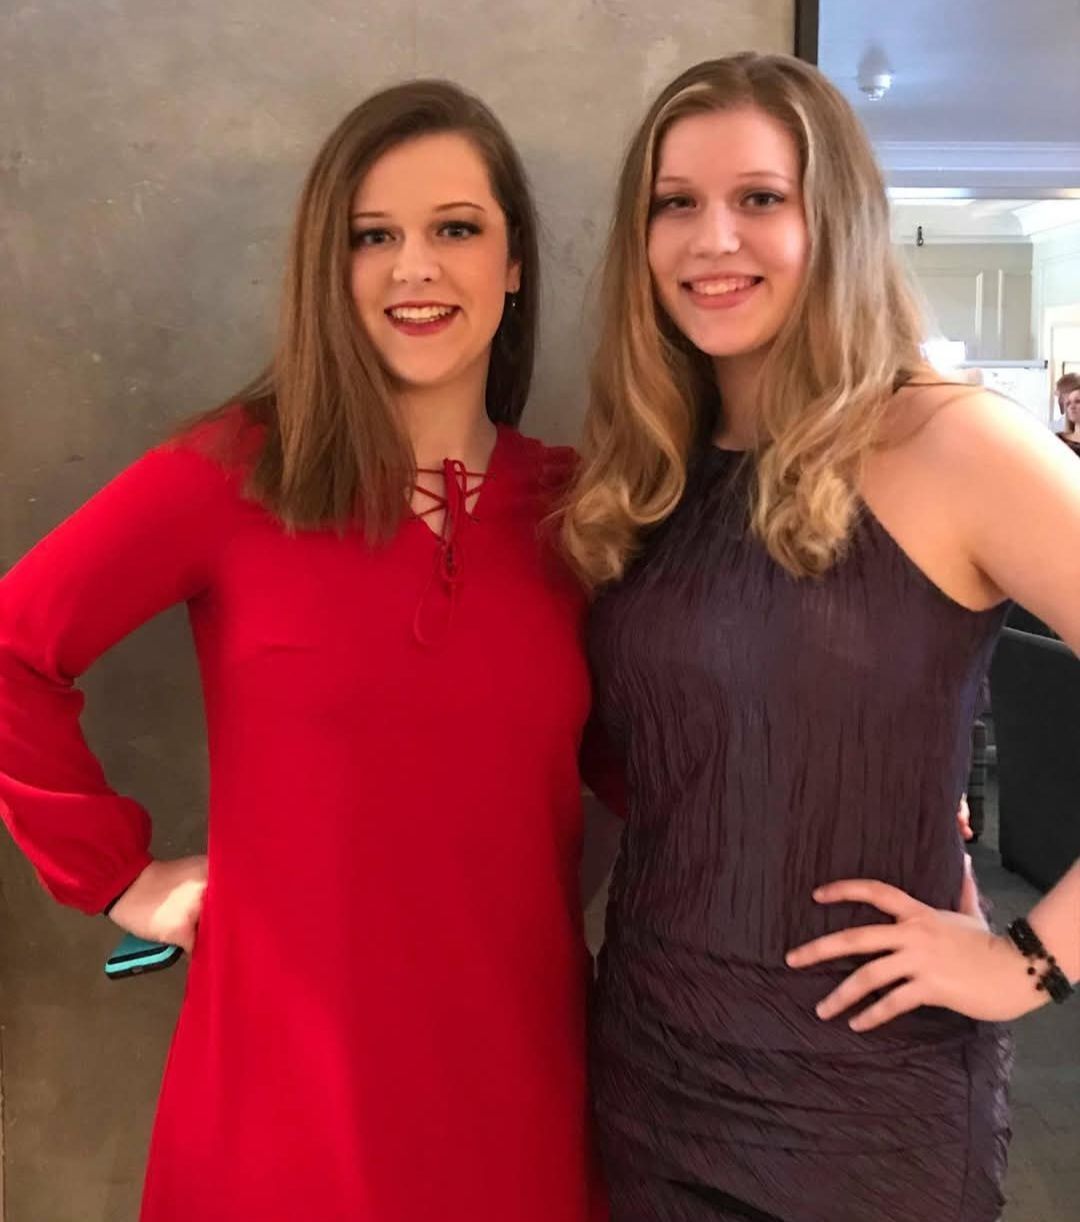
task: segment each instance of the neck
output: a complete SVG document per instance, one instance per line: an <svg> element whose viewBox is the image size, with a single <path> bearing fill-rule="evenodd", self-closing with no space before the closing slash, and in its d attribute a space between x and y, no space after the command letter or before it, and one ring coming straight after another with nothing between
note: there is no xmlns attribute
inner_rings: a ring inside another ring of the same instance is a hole
<svg viewBox="0 0 1080 1222"><path fill-rule="evenodd" d="M731 357L714 358L713 364L721 402L721 416L713 437L714 444L731 449L753 449L759 440L758 429L757 382L765 355L765 348Z"/></svg>
<svg viewBox="0 0 1080 1222"><path fill-rule="evenodd" d="M487 370L485 365L479 377L472 373L453 384L402 389L398 397L398 408L413 450L417 468L439 468L445 458L461 461L468 470L480 472L485 470L495 443L496 430L486 413L484 390Z"/></svg>

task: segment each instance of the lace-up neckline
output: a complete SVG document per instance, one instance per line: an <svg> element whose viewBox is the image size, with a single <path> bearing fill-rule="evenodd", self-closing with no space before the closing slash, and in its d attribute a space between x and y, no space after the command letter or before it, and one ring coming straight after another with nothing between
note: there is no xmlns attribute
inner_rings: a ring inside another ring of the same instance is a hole
<svg viewBox="0 0 1080 1222"><path fill-rule="evenodd" d="M490 479L490 467L496 457L493 450L488 472L472 472L459 460L445 459L439 468L417 468L417 475L443 476L444 491L441 495L418 482L413 485L414 494L421 494L433 502L425 509L414 512L414 517L438 540L434 568L417 605L413 625L414 639L426 648L441 645L448 635L464 578L464 560L463 539L472 523L476 522L476 499ZM444 514L441 531L435 532L424 519L440 511ZM442 618L432 625L441 593L446 608Z"/></svg>

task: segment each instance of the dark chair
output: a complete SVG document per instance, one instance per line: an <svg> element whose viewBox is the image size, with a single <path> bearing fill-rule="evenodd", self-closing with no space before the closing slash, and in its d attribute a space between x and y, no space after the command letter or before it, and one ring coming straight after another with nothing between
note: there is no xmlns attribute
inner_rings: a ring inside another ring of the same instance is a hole
<svg viewBox="0 0 1080 1222"><path fill-rule="evenodd" d="M990 677L999 795L999 836L1002 865L1044 891L1054 884L1080 854L1080 660L1062 640L1006 626L993 656Z"/></svg>
<svg viewBox="0 0 1080 1222"><path fill-rule="evenodd" d="M1006 621L1007 626L1028 633L1056 639L1060 639L1056 633L1043 621L1025 608L1018 604L1013 604L1009 609Z"/></svg>
<svg viewBox="0 0 1080 1222"><path fill-rule="evenodd" d="M986 717L979 717L973 723L971 761L966 789L969 817L969 826L972 842L977 842L985 829L985 804L990 758L988 725Z"/></svg>

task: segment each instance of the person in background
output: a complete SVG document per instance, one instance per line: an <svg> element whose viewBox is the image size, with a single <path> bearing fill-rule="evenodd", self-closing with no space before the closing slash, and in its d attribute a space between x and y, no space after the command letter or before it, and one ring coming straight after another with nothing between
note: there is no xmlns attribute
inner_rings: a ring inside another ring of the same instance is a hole
<svg viewBox="0 0 1080 1222"><path fill-rule="evenodd" d="M0 582L0 814L54 897L148 939L179 944L193 957L162 1087L142 1204L142 1222L587 1222L605 1210L589 1154L585 1076L585 992L589 971L577 885L582 820L577 752L590 694L581 640L585 598L540 527L568 479L573 458L518 433L533 366L539 283L535 211L521 162L504 130L485 105L450 83L423 81L390 88L361 103L329 136L306 178L295 223L277 349L271 369L220 408L140 459L33 550ZM110 788L80 734L77 677L117 640L172 603L187 603L204 686L211 772L208 855L169 861L152 856L148 812Z"/></svg>
<svg viewBox="0 0 1080 1222"><path fill-rule="evenodd" d="M1064 416L1063 428L1057 435L1075 452L1080 453L1080 374L1068 373L1059 379L1055 387L1059 407Z"/></svg>
<svg viewBox="0 0 1080 1222"><path fill-rule="evenodd" d="M623 165L606 261L582 469L565 517L564 546L596 594L588 630L596 725L625 774L627 821L613 879L592 1030L592 1081L615 1222L998 1222L1007 1142L1008 1020L1067 996L1080 973L1080 865L1005 937L985 928L957 823L977 699L1009 597L1035 609L1080 649L1080 468L1025 411L984 390L941 383L919 354L923 328L891 249L887 196L867 138L843 96L813 66L789 57L746 54L696 65L663 89L636 132Z"/></svg>
<svg viewBox="0 0 1080 1222"><path fill-rule="evenodd" d="M1069 392L1080 388L1080 373L1070 372L1063 374L1055 384L1055 395L1059 409L1063 414L1065 410L1064 398Z"/></svg>

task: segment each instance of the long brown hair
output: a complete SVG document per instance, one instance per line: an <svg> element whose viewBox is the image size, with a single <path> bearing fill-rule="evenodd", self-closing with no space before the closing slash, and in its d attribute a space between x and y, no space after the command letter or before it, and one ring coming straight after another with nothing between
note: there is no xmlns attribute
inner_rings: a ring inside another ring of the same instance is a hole
<svg viewBox="0 0 1080 1222"><path fill-rule="evenodd" d="M507 132L483 102L448 81L420 80L380 90L351 111L326 140L306 177L293 226L275 352L269 367L221 406L195 420L195 428L243 407L247 418L262 429L249 481L249 492L291 528L361 523L370 541L388 538L400 522L415 471L414 456L396 410L393 391L376 351L360 323L350 292L350 209L359 184L378 158L395 146L427 134L453 132L469 139L486 164L494 195L506 218L510 258L521 262L521 286L511 308L505 309L493 342L485 394L487 415L495 422L516 426L527 401L533 367L539 306L539 264L536 215L527 176Z"/></svg>
<svg viewBox="0 0 1080 1222"><path fill-rule="evenodd" d="M643 529L667 517L683 493L690 450L720 411L711 361L674 328L653 291L647 252L650 205L661 142L672 125L688 115L753 106L784 124L799 151L810 256L799 298L770 348L759 379L760 427L752 526L775 560L796 576L822 573L837 559L850 532L857 504L855 487L860 460L873 443L895 385L926 369L920 352L921 322L912 294L891 249L886 192L867 138L845 99L816 69L792 57L745 53L692 66L661 92L634 136L622 167L600 288L600 332L593 363L581 470L563 521L564 548L583 578L593 587L620 577Z"/></svg>

